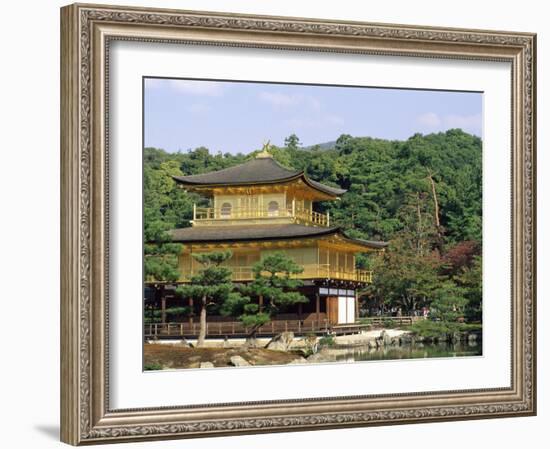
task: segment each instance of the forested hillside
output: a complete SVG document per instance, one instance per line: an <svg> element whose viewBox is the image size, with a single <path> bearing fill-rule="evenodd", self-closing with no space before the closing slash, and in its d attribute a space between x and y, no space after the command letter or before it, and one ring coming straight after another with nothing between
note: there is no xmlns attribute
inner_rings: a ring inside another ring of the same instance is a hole
<svg viewBox="0 0 550 449"><path fill-rule="evenodd" d="M374 267L378 277L370 290L370 296L388 302L392 298L404 308L414 311L423 301L432 300L439 295L467 298L471 318L479 318L481 295L482 174L482 141L477 137L455 129L443 133L424 135L417 134L404 141L393 141L345 135L339 136L332 148L317 146L302 148L296 135L288 136L283 147L274 147L270 150L277 161L288 168L305 170L312 179L348 190L341 200L319 204L319 211L330 210L331 216L351 237L390 242L390 247L381 259L358 258L360 265ZM207 148L202 147L188 152L168 153L160 149L146 148L144 154L145 213L145 239L153 240L160 230L189 225L193 202L206 205L205 199L175 188L171 175L189 175L217 170L241 163L255 154L211 154ZM395 286L395 277L407 280Z"/></svg>

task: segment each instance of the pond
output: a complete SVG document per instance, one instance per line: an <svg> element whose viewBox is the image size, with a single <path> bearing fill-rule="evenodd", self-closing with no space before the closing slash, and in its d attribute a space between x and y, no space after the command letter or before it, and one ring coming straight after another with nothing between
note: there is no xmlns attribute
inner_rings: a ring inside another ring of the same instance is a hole
<svg viewBox="0 0 550 449"><path fill-rule="evenodd" d="M416 344L393 347L383 347L374 349L363 346L344 349L340 348L331 349L327 352L332 352L333 360L340 362L347 362L377 360L407 359L428 358L454 357L477 356L482 355L482 345L479 340L474 342L461 342L453 344L446 343Z"/></svg>

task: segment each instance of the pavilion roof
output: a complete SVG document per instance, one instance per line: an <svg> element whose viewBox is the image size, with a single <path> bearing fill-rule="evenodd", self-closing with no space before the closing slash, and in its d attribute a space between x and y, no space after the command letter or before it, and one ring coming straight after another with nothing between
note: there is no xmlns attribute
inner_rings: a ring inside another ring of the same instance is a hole
<svg viewBox="0 0 550 449"><path fill-rule="evenodd" d="M274 225L269 225L241 226L237 225L227 226L212 226L190 227L170 230L173 242L188 243L220 243L261 241L276 240L287 240L299 238L312 238L328 236L338 236L351 243L370 249L381 249L387 246L386 242L357 239L353 239L346 236L343 232L340 227L319 227L296 224L278 224Z"/></svg>
<svg viewBox="0 0 550 449"><path fill-rule="evenodd" d="M201 174L185 176L177 176L173 179L179 184L188 188L235 186L239 186L283 183L295 180L300 179L312 188L328 195L336 197L342 195L346 190L328 186L308 178L304 171L289 170L281 165L270 156L263 155L250 160L239 165L216 171Z"/></svg>

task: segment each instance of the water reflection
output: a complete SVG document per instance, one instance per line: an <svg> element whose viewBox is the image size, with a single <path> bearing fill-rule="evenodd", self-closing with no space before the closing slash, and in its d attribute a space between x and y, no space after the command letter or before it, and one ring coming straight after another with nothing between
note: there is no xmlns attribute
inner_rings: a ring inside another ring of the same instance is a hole
<svg viewBox="0 0 550 449"><path fill-rule="evenodd" d="M338 348L330 349L324 354L334 361L343 362L349 362L375 360L410 359L420 358L453 357L478 356L482 354L482 347L481 343L476 341L468 343L463 342L452 344L447 343L431 344L417 344L402 346L393 346L377 348L370 348L363 346L351 348Z"/></svg>

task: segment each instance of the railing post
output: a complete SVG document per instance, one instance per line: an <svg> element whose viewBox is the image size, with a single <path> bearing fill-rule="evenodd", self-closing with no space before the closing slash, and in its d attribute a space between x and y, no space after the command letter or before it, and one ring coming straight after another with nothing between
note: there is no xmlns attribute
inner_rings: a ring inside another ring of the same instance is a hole
<svg viewBox="0 0 550 449"><path fill-rule="evenodd" d="M326 219L327 217L327 227L330 226L330 213L327 209Z"/></svg>
<svg viewBox="0 0 550 449"><path fill-rule="evenodd" d="M196 203L194 203L193 206L193 219L195 222L196 218Z"/></svg>

